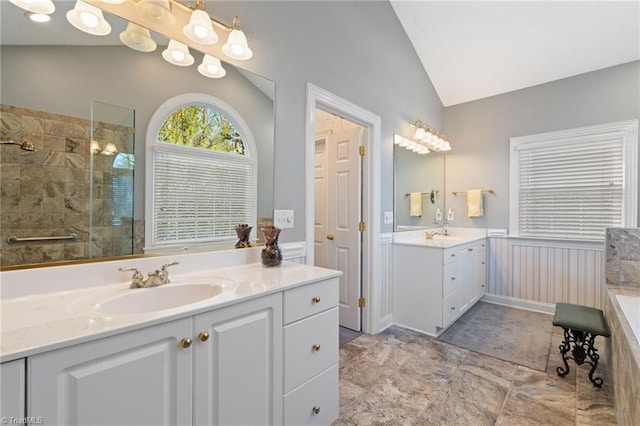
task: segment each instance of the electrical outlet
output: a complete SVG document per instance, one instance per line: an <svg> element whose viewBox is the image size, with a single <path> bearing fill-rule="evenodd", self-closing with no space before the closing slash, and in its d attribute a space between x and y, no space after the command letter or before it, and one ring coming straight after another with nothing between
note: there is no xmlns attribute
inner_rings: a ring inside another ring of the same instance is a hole
<svg viewBox="0 0 640 426"><path fill-rule="evenodd" d="M393 224L393 212L391 211L385 211L384 214L384 224Z"/></svg>
<svg viewBox="0 0 640 426"><path fill-rule="evenodd" d="M274 226L275 226L281 229L294 228L294 210L274 210Z"/></svg>

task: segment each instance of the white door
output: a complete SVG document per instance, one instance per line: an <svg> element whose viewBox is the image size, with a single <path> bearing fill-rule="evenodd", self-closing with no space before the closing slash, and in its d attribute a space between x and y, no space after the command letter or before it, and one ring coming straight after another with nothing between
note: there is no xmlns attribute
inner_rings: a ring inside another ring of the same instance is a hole
<svg viewBox="0 0 640 426"><path fill-rule="evenodd" d="M316 246L315 265L342 271L339 302L340 309L340 325L357 331L361 330L361 317L359 303L361 292L361 233L358 228L361 218L361 161L360 150L362 129L359 127L330 134L316 143L316 207L315 212Z"/></svg>

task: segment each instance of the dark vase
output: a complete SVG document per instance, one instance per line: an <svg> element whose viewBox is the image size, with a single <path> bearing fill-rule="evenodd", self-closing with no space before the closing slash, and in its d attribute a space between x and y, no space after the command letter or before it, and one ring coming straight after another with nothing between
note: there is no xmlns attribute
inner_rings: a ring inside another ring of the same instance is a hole
<svg viewBox="0 0 640 426"><path fill-rule="evenodd" d="M262 263L264 266L271 267L280 265L283 259L281 250L278 245L278 238L281 230L279 228L272 226L265 226L263 230L265 238L265 248L263 248L261 255Z"/></svg>
<svg viewBox="0 0 640 426"><path fill-rule="evenodd" d="M247 224L239 224L235 229L239 241L235 244L235 248L243 248L252 247L249 240L252 227Z"/></svg>

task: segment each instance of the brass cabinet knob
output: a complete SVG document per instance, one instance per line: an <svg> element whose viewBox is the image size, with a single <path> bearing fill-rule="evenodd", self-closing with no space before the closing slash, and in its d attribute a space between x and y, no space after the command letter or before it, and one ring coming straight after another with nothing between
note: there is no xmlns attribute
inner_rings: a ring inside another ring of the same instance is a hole
<svg viewBox="0 0 640 426"><path fill-rule="evenodd" d="M334 240L335 236L333 233L328 233L327 235L327 239L330 240Z"/></svg>
<svg viewBox="0 0 640 426"><path fill-rule="evenodd" d="M188 338L183 338L180 343L181 347L184 348L188 348L190 347L192 343L192 339Z"/></svg>
<svg viewBox="0 0 640 426"><path fill-rule="evenodd" d="M314 344L312 347L313 350L315 351L319 351L321 347L319 344Z"/></svg>
<svg viewBox="0 0 640 426"><path fill-rule="evenodd" d="M312 408L312 412L315 414L319 414L320 412L320 408L319 406L315 406Z"/></svg>
<svg viewBox="0 0 640 426"><path fill-rule="evenodd" d="M198 337L200 341L204 342L208 340L210 336L208 332L204 331L199 333Z"/></svg>
<svg viewBox="0 0 640 426"><path fill-rule="evenodd" d="M451 307L451 309L453 312L456 308L455 307Z"/></svg>
<svg viewBox="0 0 640 426"><path fill-rule="evenodd" d="M320 298L319 296L316 296L312 298L312 302L315 303L319 303L321 299Z"/></svg>

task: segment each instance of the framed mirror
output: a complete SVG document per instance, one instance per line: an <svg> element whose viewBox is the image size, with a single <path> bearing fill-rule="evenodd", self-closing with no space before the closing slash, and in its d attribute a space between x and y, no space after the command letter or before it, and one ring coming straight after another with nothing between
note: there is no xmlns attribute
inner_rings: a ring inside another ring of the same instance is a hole
<svg viewBox="0 0 640 426"><path fill-rule="evenodd" d="M445 154L433 152L421 155L394 144L394 231L398 231L439 227L443 225L443 219L445 214L444 197L445 184L444 180L445 164Z"/></svg>
<svg viewBox="0 0 640 426"><path fill-rule="evenodd" d="M145 208L146 132L150 118L165 101L181 94L202 93L215 97L231 105L249 126L259 148L256 217L264 222L273 214L274 83L255 74L222 62L227 74L222 78L206 78L197 71L197 64L202 61L203 54L191 49L196 66L178 67L165 61L161 54L169 40L152 32L158 48L149 54L135 51L120 43L119 36L127 27L125 20L104 13L113 30L108 36L99 37L80 32L67 22L65 15L75 2L57 2L52 21L40 26L25 18L23 10L8 2L0 2L1 21L0 70L2 121L0 140L34 141L35 151L27 151L18 146L0 145L2 193L2 265L4 269L13 265L53 265L61 261L93 261L123 254L91 247L101 230L90 231L88 211L73 211L78 205L72 196L90 191L89 164L91 145L90 123L92 102L120 107L134 112L133 220L128 231L132 236L132 254L144 253ZM20 236L67 235L73 231L68 222L53 221L51 213L87 226L78 231L78 241L58 241L41 244L30 242L13 246L14 254L8 255L7 231ZM73 179L81 177L86 186L79 187ZM258 226L254 225L252 239L256 239ZM28 113L15 115L16 109ZM101 194L108 200L111 194ZM101 217L113 216L103 212Z"/></svg>

